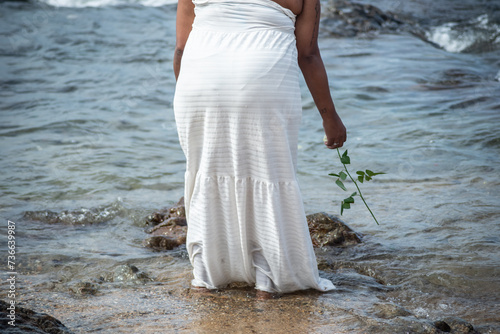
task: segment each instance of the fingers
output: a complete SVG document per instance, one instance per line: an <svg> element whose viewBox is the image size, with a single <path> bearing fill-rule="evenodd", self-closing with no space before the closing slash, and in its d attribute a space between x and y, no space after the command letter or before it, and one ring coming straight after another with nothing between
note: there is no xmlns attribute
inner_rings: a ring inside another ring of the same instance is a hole
<svg viewBox="0 0 500 334"><path fill-rule="evenodd" d="M323 140L326 147L330 149L334 149L342 147L346 140L346 138L327 138L326 134Z"/></svg>
<svg viewBox="0 0 500 334"><path fill-rule="evenodd" d="M334 149L342 147L344 143L343 142L339 143L335 142L332 142L332 144L330 144L326 142L325 141L325 145L330 149Z"/></svg>

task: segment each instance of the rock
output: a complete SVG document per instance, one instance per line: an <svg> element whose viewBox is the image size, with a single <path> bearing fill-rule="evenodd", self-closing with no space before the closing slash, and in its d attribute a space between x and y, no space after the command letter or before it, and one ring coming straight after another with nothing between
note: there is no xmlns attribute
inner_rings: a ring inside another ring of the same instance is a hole
<svg viewBox="0 0 500 334"><path fill-rule="evenodd" d="M57 319L45 313L39 313L29 309L21 307L17 305L15 307L15 327L8 324L9 319L8 315L9 315L8 308L10 304L0 299L0 316L2 320L0 323L0 332L6 334L36 333L65 334L69 334L73 333Z"/></svg>
<svg viewBox="0 0 500 334"><path fill-rule="evenodd" d="M150 233L154 236L160 236L172 238L177 240L179 245L184 244L186 240L187 232L187 227L185 219L178 221L182 218L174 218L173 217L174 221L168 220L168 224L163 225L163 223L155 227ZM175 224L177 223L183 223L183 225Z"/></svg>
<svg viewBox="0 0 500 334"><path fill-rule="evenodd" d="M177 204L173 207L161 210L152 214L145 219L149 227L145 228L145 232L153 235L142 242L143 246L155 250L171 250L183 244L185 244L187 232L187 223L185 213L184 201L182 197Z"/></svg>
<svg viewBox="0 0 500 334"><path fill-rule="evenodd" d="M179 245L183 244L186 242L187 230L187 226L180 226L174 225L176 226L163 227L153 232L153 236L159 236L170 237L176 239Z"/></svg>
<svg viewBox="0 0 500 334"><path fill-rule="evenodd" d="M90 282L79 281L69 287L69 290L79 296L82 296L95 295L99 292L99 287L96 283Z"/></svg>
<svg viewBox="0 0 500 334"><path fill-rule="evenodd" d="M155 236L148 238L143 241L143 246L149 248L160 251L163 250L171 250L179 246L184 243L185 243L185 239L184 237L184 242L179 242L179 240L178 239L166 236Z"/></svg>
<svg viewBox="0 0 500 334"><path fill-rule="evenodd" d="M401 306L391 303L376 303L375 305L374 303L375 314L380 318L387 319L391 319L397 317L403 317L407 316L412 315L411 312L410 312Z"/></svg>
<svg viewBox="0 0 500 334"><path fill-rule="evenodd" d="M184 198L182 197L177 204L173 207L159 210L160 211L155 212L146 218L146 222L148 226L155 226L162 223L170 218L174 218L176 217L185 219L186 215L185 216Z"/></svg>
<svg viewBox="0 0 500 334"><path fill-rule="evenodd" d="M151 278L145 273L139 270L136 266L128 264L123 264L116 267L111 271L105 274L102 278L105 281L118 283L116 282L128 283L141 284L151 280Z"/></svg>
<svg viewBox="0 0 500 334"><path fill-rule="evenodd" d="M457 334L479 334L479 332L474 329L473 325L462 319L457 317L449 317L442 320L434 322L434 326L443 332Z"/></svg>
<svg viewBox="0 0 500 334"><path fill-rule="evenodd" d="M162 235L164 234L164 230L168 230L170 228L177 226L187 226L187 223L186 218L182 217L172 217L150 228L146 229L146 233L148 233L156 235Z"/></svg>
<svg viewBox="0 0 500 334"><path fill-rule="evenodd" d="M332 35L340 37L352 37L360 35L364 35L382 30L396 30L404 23L391 13L385 13L373 5L355 3L343 0L331 0L329 4L326 8L324 17L321 23L322 29Z"/></svg>
<svg viewBox="0 0 500 334"><path fill-rule="evenodd" d="M307 220L311 237L312 238L313 246L317 247L330 246L344 246L361 243L361 236L359 235L350 228L342 221L338 218L323 212L312 214L307 216Z"/></svg>
<svg viewBox="0 0 500 334"><path fill-rule="evenodd" d="M368 329L367 333L391 333L432 334L442 334L442 332L426 319L420 319L413 316L407 316L405 317L396 317L385 323L384 324L380 323L374 328ZM381 327L385 329L381 331Z"/></svg>

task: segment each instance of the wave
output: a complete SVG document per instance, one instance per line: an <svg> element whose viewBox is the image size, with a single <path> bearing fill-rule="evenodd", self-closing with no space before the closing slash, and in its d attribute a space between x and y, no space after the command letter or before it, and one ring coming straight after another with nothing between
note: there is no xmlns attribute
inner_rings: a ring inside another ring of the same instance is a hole
<svg viewBox="0 0 500 334"><path fill-rule="evenodd" d="M500 25L490 21L488 14L483 14L478 17L464 23L452 22L446 23L429 29L425 34L426 39L447 51L456 53L463 52L485 52L495 50L500 48Z"/></svg>
<svg viewBox="0 0 500 334"><path fill-rule="evenodd" d="M178 0L39 0L42 2L51 6L58 7L82 8L87 7L106 7L128 5L141 5L147 7L160 7L166 5L176 4Z"/></svg>

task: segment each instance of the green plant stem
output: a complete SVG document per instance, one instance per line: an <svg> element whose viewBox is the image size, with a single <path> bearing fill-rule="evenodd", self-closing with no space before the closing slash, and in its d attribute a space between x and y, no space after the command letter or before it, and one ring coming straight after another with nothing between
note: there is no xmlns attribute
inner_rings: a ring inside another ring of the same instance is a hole
<svg viewBox="0 0 500 334"><path fill-rule="evenodd" d="M368 210L377 224L378 225L380 225L375 216L369 207L365 200L359 187L357 183L353 178L349 172L346 166L342 161L341 156L339 149L340 148L337 148L337 152L340 160L343 165L344 169L351 180L352 180L356 187L358 191L360 197Z"/></svg>

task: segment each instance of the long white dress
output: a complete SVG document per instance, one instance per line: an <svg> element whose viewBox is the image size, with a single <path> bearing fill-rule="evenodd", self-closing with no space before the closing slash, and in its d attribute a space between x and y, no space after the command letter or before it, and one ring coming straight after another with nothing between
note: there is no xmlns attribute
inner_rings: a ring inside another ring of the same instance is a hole
<svg viewBox="0 0 500 334"><path fill-rule="evenodd" d="M188 225L187 248L193 268L194 279L192 285L211 289L222 288L233 282L246 282L263 291L283 293L312 288L323 291L336 288L329 280L319 278L316 259L309 233L296 174L297 139L302 112L296 44L294 32L295 16L291 11L270 0L195 0L195 20L184 51L174 99L174 108L180 143L187 160L185 179L185 202Z"/></svg>

